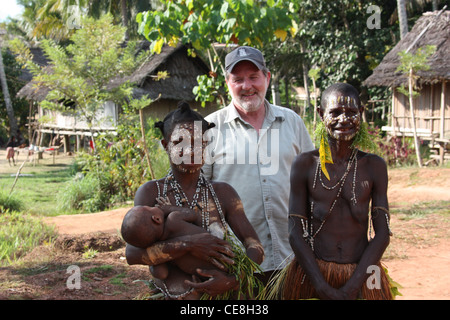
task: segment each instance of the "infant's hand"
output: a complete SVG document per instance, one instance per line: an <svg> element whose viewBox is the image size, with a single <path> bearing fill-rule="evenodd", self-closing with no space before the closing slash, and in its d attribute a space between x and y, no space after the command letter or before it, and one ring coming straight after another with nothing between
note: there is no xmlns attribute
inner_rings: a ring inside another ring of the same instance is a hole
<svg viewBox="0 0 450 320"><path fill-rule="evenodd" d="M166 205L171 205L171 203L168 197L160 197L156 198L156 200L157 204L154 206L159 207Z"/></svg>

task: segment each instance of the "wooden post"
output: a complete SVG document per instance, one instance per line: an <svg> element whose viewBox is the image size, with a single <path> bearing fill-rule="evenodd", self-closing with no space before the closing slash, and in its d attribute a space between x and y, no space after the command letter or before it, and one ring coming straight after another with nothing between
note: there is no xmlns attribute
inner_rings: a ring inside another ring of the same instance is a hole
<svg viewBox="0 0 450 320"><path fill-rule="evenodd" d="M444 78L442 81L441 95L441 99L440 122L440 139L444 139L445 138L444 133L445 135L445 96L446 82ZM441 165L443 165L444 161L445 147L444 149L445 144L443 143L439 143L440 164Z"/></svg>
<svg viewBox="0 0 450 320"><path fill-rule="evenodd" d="M76 136L76 152L79 152L80 150L81 143L80 139L80 135L78 133Z"/></svg>

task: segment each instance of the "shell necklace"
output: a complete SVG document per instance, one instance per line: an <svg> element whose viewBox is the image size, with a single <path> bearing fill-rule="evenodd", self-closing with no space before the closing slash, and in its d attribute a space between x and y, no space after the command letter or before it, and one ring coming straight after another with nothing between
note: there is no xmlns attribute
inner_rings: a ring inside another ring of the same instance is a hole
<svg viewBox="0 0 450 320"><path fill-rule="evenodd" d="M308 221L304 221L304 219L301 219L302 227L304 232L303 237L310 245L314 252L314 239L321 230L333 210L336 203L340 196L347 177L354 162L355 165L354 168L354 173L352 187L352 192L353 194L351 199L354 205L357 203L355 191L356 178L357 168L357 159L356 155L358 150L354 148L350 157L346 170L341 178L334 186L330 187L325 185L322 180L320 168L321 164L319 160L317 166L313 184L313 189L315 189L318 175L322 186L323 187L328 190L333 190L339 186L339 188L335 198L330 207L329 211L323 219L318 229L314 233L312 219L313 221L314 201L311 202L311 219L308 231Z"/></svg>

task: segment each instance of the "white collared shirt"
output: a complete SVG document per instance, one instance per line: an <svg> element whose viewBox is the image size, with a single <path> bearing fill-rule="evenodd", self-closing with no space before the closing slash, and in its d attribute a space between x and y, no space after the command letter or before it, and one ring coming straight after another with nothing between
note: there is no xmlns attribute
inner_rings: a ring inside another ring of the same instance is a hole
<svg viewBox="0 0 450 320"><path fill-rule="evenodd" d="M252 126L242 119L232 103L228 106L207 116L205 120L216 123L216 127L207 131L210 141L205 151L206 160L203 169L206 178L211 180L227 182L237 191L243 203L246 215L259 237L265 250L265 259L261 266L263 271L276 270L284 267L286 258L292 253L288 238L288 209L290 186L290 177L291 165L296 155L302 152L313 150L314 146L307 130L300 116L290 109L274 105L265 100L266 115L262 127L258 133Z"/></svg>

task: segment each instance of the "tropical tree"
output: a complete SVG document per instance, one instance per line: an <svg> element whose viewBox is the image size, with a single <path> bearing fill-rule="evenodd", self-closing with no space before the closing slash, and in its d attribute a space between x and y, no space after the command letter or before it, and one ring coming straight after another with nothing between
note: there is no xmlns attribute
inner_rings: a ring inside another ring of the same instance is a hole
<svg viewBox="0 0 450 320"><path fill-rule="evenodd" d="M20 136L26 132L25 127L29 113L29 105L25 99L16 97L16 94L22 87L25 84L19 77L22 73L21 65L19 65L10 51L5 48L1 49L2 59L6 81L6 86L1 85L3 90L0 91L0 119L2 119L0 126L8 127L11 135L16 135L19 140L23 137ZM14 116L13 122L18 126L19 136L16 130L12 130L9 119ZM9 99L4 97L4 91L6 91L9 96L10 107L6 102ZM0 129L0 140L2 140L1 136L5 134L4 130ZM3 123L3 119L8 119L7 123Z"/></svg>
<svg viewBox="0 0 450 320"><path fill-rule="evenodd" d="M436 52L436 46L429 45L423 48L419 48L414 54L406 51L402 51L398 53L400 57L400 64L397 69L397 70L408 76L408 83L407 90L403 87L399 87L398 90L405 95L409 97L409 102L413 131L414 141L418 166L422 168L422 162L420 153L419 142L417 134L415 117L414 106L414 97L420 94L415 91L416 83L418 77L417 73L422 70L429 70L430 67L427 60Z"/></svg>
<svg viewBox="0 0 450 320"><path fill-rule="evenodd" d="M10 127L10 135L16 137L16 139L19 139L19 129L12 104L9 92L3 61L3 56L0 44L0 83L2 87L3 97L4 97L4 101L8 116ZM4 32L1 29L0 32ZM1 45L1 39L0 42Z"/></svg>
<svg viewBox="0 0 450 320"><path fill-rule="evenodd" d="M138 32L146 37L151 43L150 50L159 53L164 44L175 45L179 42L192 46L191 54L203 54L210 65L211 73L207 76L200 76L198 80L199 86L194 89L198 99L203 103L214 100L218 96L222 104L226 101L223 76L225 72L220 53L215 49L214 43L222 43L228 46L235 45L251 45L262 49L264 45L271 42L277 38L284 41L292 27L290 13L284 1L224 0L162 0L163 9L143 12L136 15L139 26Z"/></svg>
<svg viewBox="0 0 450 320"><path fill-rule="evenodd" d="M102 0L17 0L18 4L24 6L24 11L21 19L17 24L17 28L20 33L26 34L28 39L52 39L58 42L67 40L77 29L81 27L80 23L83 16L91 17L98 19L105 14L111 14L113 17L114 24L120 24L126 28L124 34L125 40L137 37L137 25L135 21L136 14L141 11L148 10L156 6L158 0L110 0L106 1Z"/></svg>
<svg viewBox="0 0 450 320"><path fill-rule="evenodd" d="M71 113L75 116L79 117L86 122L93 138L94 134L93 128L99 110L106 101L121 103L131 95L131 85L126 83L114 89L108 89L107 86L110 80L117 76L130 74L145 57L145 51L136 57L136 42L128 42L126 46L122 46L123 41L124 27L114 26L110 15L106 15L98 20L91 18L82 19L83 28L77 30L70 38L71 44L64 48L58 45L53 40L42 40L42 48L50 61L49 68L43 69L32 61L31 53L24 43L17 39L10 42L12 50L18 55L18 59L35 75L33 79L39 86L45 86L50 89L45 101L40 102L42 107Z"/></svg>

